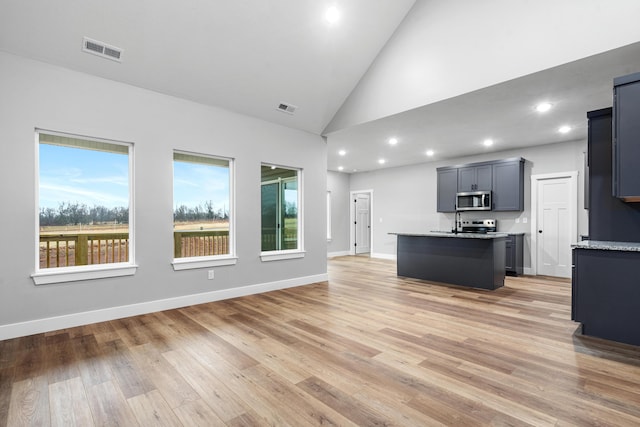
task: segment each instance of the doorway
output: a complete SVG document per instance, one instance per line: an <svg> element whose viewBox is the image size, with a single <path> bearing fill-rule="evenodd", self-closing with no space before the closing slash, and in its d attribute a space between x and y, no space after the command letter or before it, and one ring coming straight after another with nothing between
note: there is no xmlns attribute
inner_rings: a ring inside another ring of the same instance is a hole
<svg viewBox="0 0 640 427"><path fill-rule="evenodd" d="M350 252L355 255L366 254L370 254L372 246L372 229L371 224L373 194L373 190L367 190L365 191L359 191L351 192L351 209Z"/></svg>
<svg viewBox="0 0 640 427"><path fill-rule="evenodd" d="M568 278L571 278L572 254L571 244L577 242L577 172L562 173L539 175L532 176L532 210L531 247L532 267L534 274Z"/></svg>

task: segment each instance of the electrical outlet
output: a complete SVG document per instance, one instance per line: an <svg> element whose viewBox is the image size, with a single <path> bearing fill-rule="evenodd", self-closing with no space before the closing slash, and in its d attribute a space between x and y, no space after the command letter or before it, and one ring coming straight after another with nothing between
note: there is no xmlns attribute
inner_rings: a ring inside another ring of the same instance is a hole
<svg viewBox="0 0 640 427"><path fill-rule="evenodd" d="M520 223L520 218L519 217L515 219L515 223Z"/></svg>
<svg viewBox="0 0 640 427"><path fill-rule="evenodd" d="M214 270L208 270L208 280L210 280L214 279Z"/></svg>
<svg viewBox="0 0 640 427"><path fill-rule="evenodd" d="M522 223L523 221L523 223L527 223L528 221L527 217L523 217Z"/></svg>

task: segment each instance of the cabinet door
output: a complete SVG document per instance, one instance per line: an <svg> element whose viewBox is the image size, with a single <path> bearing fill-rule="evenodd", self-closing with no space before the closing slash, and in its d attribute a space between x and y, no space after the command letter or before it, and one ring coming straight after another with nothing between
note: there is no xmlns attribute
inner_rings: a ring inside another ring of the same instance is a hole
<svg viewBox="0 0 640 427"><path fill-rule="evenodd" d="M475 191L476 179L476 167L465 167L457 170L458 177L457 186L457 192L466 192Z"/></svg>
<svg viewBox="0 0 640 427"><path fill-rule="evenodd" d="M515 161L511 162L498 163L493 165L493 185L492 202L494 211L522 211L524 208L524 165L523 161Z"/></svg>
<svg viewBox="0 0 640 427"><path fill-rule="evenodd" d="M635 202L640 201L640 168L638 168L638 160L640 156L640 103L640 80L615 87L613 112L615 124L614 129L613 188L614 196L621 198L626 201Z"/></svg>
<svg viewBox="0 0 640 427"><path fill-rule="evenodd" d="M480 166L475 168L476 172L476 176L475 189L477 191L483 190L484 191L492 191L492 165L486 165L484 166Z"/></svg>
<svg viewBox="0 0 640 427"><path fill-rule="evenodd" d="M458 184L458 169L446 169L437 171L437 212L455 212L456 195Z"/></svg>
<svg viewBox="0 0 640 427"><path fill-rule="evenodd" d="M510 235L506 240L505 245L506 254L505 261L505 270L508 272L514 272L514 259L515 261L514 252L514 247L513 240Z"/></svg>

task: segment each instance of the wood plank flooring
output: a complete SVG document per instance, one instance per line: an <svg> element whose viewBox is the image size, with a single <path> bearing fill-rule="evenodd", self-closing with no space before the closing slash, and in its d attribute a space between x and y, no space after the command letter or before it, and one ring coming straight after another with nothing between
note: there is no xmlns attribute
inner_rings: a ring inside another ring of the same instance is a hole
<svg viewBox="0 0 640 427"><path fill-rule="evenodd" d="M570 318L570 282L551 278L508 277L504 288L494 291L473 290L396 277L394 262L360 257L342 257L329 260L329 282L128 318L0 342L0 426L86 426L97 425L139 426L286 426L331 425L335 426L530 425L535 426L640 425L640 348L580 336Z"/></svg>

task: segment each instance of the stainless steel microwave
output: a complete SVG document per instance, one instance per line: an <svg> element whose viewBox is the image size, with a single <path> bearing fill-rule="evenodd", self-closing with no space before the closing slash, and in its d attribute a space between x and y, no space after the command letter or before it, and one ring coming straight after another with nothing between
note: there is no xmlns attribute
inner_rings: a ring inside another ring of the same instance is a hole
<svg viewBox="0 0 640 427"><path fill-rule="evenodd" d="M492 206L491 197L491 191L475 191L471 192L460 192L456 194L456 210L460 211L483 210L491 210Z"/></svg>

